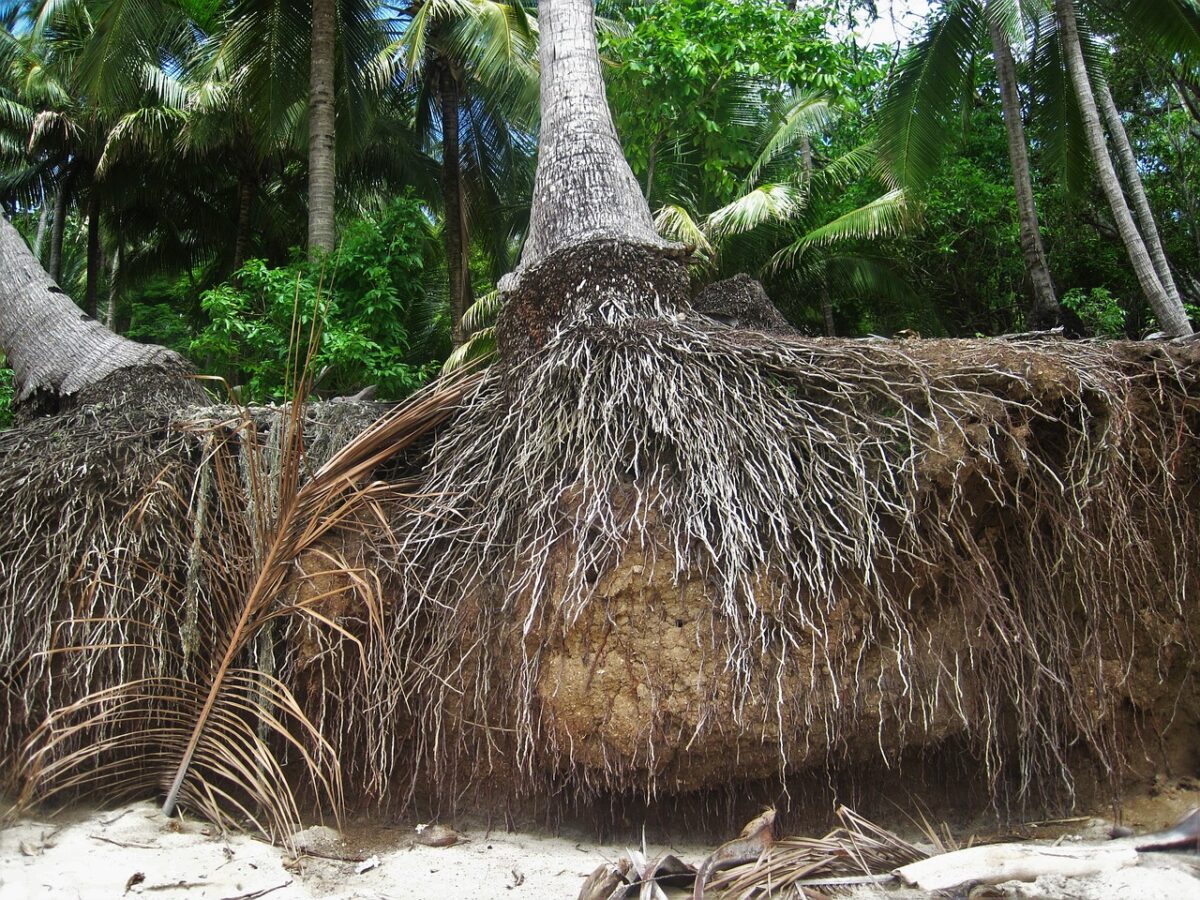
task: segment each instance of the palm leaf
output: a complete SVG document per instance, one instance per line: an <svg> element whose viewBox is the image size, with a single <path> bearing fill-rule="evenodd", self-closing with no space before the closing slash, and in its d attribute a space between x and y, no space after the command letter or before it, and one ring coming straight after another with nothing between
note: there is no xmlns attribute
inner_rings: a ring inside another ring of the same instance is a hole
<svg viewBox="0 0 1200 900"><path fill-rule="evenodd" d="M446 419L478 382L478 375L463 375L436 383L365 429L302 484L304 403L293 403L281 419L278 458L260 444L257 426L246 410L211 432L212 477L222 524L247 523L239 538L215 552L208 622L192 630L193 640L209 642L189 655L206 667L194 673L154 675L103 688L53 712L24 746L22 803L40 801L64 791L102 790L111 798L166 788L165 813L170 814L179 802L221 823L238 827L243 820L268 837L286 841L299 825L299 807L281 750L306 774L319 801L338 812L342 800L337 752L307 717L287 686L268 672L246 663L265 626L276 620L298 616L358 646L361 640L321 610L329 594L352 590L362 603L372 633L383 628L379 589L373 577L351 565L322 543L336 530L362 530L369 522L386 523L381 503L397 496L398 488L369 478L376 467ZM311 381L311 365L292 364L290 378L297 396L305 396ZM85 641L55 653L119 653L131 647L90 646ZM295 590L298 583L327 584L330 577L345 579L347 588ZM311 571L297 561L308 553L323 561ZM309 360L320 336L315 325L308 335ZM301 342L298 325L293 328L294 345Z"/></svg>
<svg viewBox="0 0 1200 900"><path fill-rule="evenodd" d="M716 254L703 229L683 206L676 204L669 204L662 207L656 212L654 220L655 229L660 235L668 240L695 247L702 256L710 258Z"/></svg>
<svg viewBox="0 0 1200 900"><path fill-rule="evenodd" d="M905 192L898 189L889 192L866 204L809 231L775 254L768 265L770 270L777 271L795 266L805 250L812 247L832 244L843 241L859 239L874 239L899 233L910 223L911 214Z"/></svg>
<svg viewBox="0 0 1200 900"><path fill-rule="evenodd" d="M802 138L817 135L827 128L837 119L839 111L834 107L831 98L821 95L805 95L796 99L784 114L782 122L773 132L744 179L744 189L748 190L754 186L763 167L779 155L793 148Z"/></svg>
<svg viewBox="0 0 1200 900"><path fill-rule="evenodd" d="M983 11L978 0L950 0L923 38L909 51L886 95L878 114L880 157L892 182L899 186L920 186L932 177L952 134L953 110L963 95L964 82L971 76L971 60L982 39Z"/></svg>
<svg viewBox="0 0 1200 900"><path fill-rule="evenodd" d="M1122 22L1138 40L1169 57L1178 55L1193 65L1200 61L1200 6L1192 0L1119 0L1119 14Z"/></svg>
<svg viewBox="0 0 1200 900"><path fill-rule="evenodd" d="M805 199L804 191L795 185L787 184L766 184L758 187L712 213L705 220L704 231L715 240L734 235L743 234L767 222L777 223L787 221L803 208Z"/></svg>

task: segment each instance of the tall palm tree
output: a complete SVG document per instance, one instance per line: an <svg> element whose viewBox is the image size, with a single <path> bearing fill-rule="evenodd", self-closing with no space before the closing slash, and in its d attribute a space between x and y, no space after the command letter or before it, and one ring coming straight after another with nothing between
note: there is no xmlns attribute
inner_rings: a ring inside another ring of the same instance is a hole
<svg viewBox="0 0 1200 900"><path fill-rule="evenodd" d="M470 259L473 219L491 219L486 233L493 237L492 253L500 273L509 269L513 221L505 221L504 182L520 178L531 157L532 144L529 137L537 110L536 26L521 0L422 0L405 10L393 25L400 34L392 46L382 75L405 86L416 98L418 128L429 144L441 144L443 235L448 268L452 331L456 345L463 341L462 316L472 301Z"/></svg>
<svg viewBox="0 0 1200 900"><path fill-rule="evenodd" d="M1193 332L1185 310L1177 295L1173 298L1169 295L1155 266L1142 234L1138 231L1107 148L1095 97L1082 48L1074 0L1055 0L1055 11L1071 86L1083 120L1084 130L1099 182L1112 210L1118 232L1127 252L1139 283L1164 332L1171 336L1186 336Z"/></svg>
<svg viewBox="0 0 1200 900"><path fill-rule="evenodd" d="M1015 0L946 0L921 40L910 51L889 89L879 115L881 155L898 183L917 189L932 176L955 126L953 111L974 89L976 57L987 48L992 54L998 81L1017 206L1022 254L1034 296L1028 320L1035 327L1053 326L1059 317L1059 306L1043 245L1035 200L1012 42L1014 38L1024 41L1020 4Z"/></svg>
<svg viewBox="0 0 1200 900"><path fill-rule="evenodd" d="M309 207L308 246L310 253L330 253L335 247L335 228L334 224L335 202L336 138L334 95L335 59L336 0L312 0L312 22L310 56L309 133Z"/></svg>

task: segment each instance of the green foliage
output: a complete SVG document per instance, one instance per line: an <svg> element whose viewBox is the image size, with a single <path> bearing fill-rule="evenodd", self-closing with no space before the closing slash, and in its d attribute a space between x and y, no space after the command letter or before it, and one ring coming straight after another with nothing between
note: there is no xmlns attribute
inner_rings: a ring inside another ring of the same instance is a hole
<svg viewBox="0 0 1200 900"><path fill-rule="evenodd" d="M195 333L195 325L188 313L195 305L192 286L186 277L174 279L159 277L146 282L128 299L129 323L125 331L126 336L136 341L163 345L186 355Z"/></svg>
<svg viewBox="0 0 1200 900"><path fill-rule="evenodd" d="M0 429L9 428L12 423L12 404L14 387L12 370L4 364L4 356L0 353Z"/></svg>
<svg viewBox="0 0 1200 900"><path fill-rule="evenodd" d="M817 92L840 101L864 92L875 73L855 63L846 47L830 40L832 12L819 4L792 11L774 0L748 0L736 3L702 0L636 5L625 14L631 27L626 34L604 34L602 53L618 62L610 90L623 147L633 169L644 182L654 168L655 185L673 168L686 170L666 178L665 194L677 194L670 185L682 175L703 208L729 203L738 192L739 180L733 172L746 171L754 163L763 133L778 124L778 106L791 90Z"/></svg>
<svg viewBox="0 0 1200 900"><path fill-rule="evenodd" d="M237 274L235 280L203 293L200 303L210 322L190 344L190 353L233 383L244 385L245 396L252 399L283 398L293 315L297 316L304 337L309 333L315 315L321 317L322 335L316 362L321 392L344 394L374 383L383 397L401 397L419 387L437 368L437 362L447 350L447 322L427 296L422 283L425 244L432 236L420 205L409 197L394 202L381 216L359 220L346 228L337 254L320 264L301 260L276 268L261 260L250 260Z"/></svg>
<svg viewBox="0 0 1200 900"><path fill-rule="evenodd" d="M1064 293L1060 299L1061 305L1075 313L1087 329L1095 336L1118 338L1125 335L1125 313L1115 297L1105 287L1097 287L1089 290L1074 288Z"/></svg>

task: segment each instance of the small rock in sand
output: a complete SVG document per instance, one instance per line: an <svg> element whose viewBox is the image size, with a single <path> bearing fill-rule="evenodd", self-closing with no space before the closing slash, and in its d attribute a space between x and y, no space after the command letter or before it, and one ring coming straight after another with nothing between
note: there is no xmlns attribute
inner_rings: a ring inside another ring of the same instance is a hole
<svg viewBox="0 0 1200 900"><path fill-rule="evenodd" d="M297 851L319 854L332 855L337 855L342 848L343 840L341 834L336 830L327 826L313 826L292 834L292 843Z"/></svg>

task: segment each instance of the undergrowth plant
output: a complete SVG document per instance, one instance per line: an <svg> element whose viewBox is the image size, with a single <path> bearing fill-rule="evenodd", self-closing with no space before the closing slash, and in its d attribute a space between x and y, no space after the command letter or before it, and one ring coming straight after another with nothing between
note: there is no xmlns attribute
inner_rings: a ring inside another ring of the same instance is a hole
<svg viewBox="0 0 1200 900"><path fill-rule="evenodd" d="M242 385L244 400L283 399L288 341L294 311L298 311L302 326L307 328L318 305L324 318L321 343L315 358L318 392L344 395L373 384L384 397L404 397L428 380L449 348L446 313L425 288L425 248L432 236L417 203L408 197L395 201L381 215L358 220L346 229L338 252L316 263L301 258L277 268L260 259L249 260L230 282L203 293L200 303L210 322L190 344L190 353L232 383Z"/></svg>

